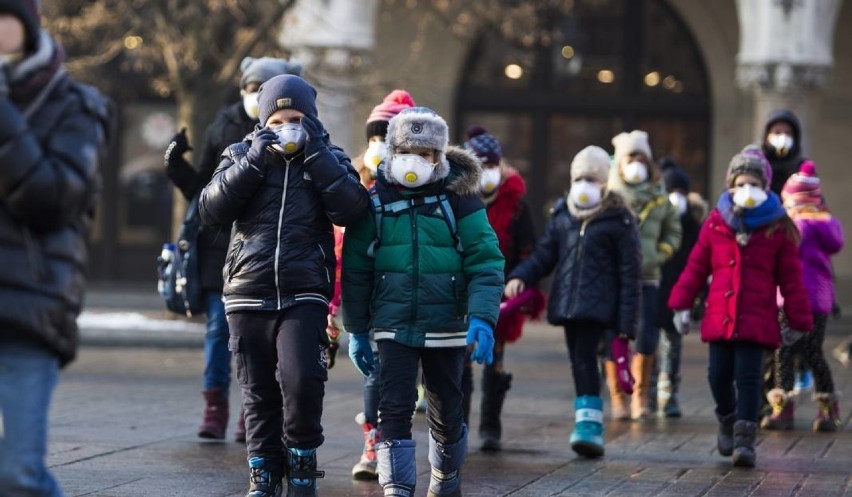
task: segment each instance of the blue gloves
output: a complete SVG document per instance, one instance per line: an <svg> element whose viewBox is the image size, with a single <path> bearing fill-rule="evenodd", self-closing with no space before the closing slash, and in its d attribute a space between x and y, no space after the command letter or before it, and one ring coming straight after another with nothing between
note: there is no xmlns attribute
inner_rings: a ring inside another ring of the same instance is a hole
<svg viewBox="0 0 852 497"><path fill-rule="evenodd" d="M351 333L349 343L349 356L355 366L363 376L368 377L372 372L374 368L374 358L369 338L369 333L364 332L360 333Z"/></svg>
<svg viewBox="0 0 852 497"><path fill-rule="evenodd" d="M306 115L301 118L301 125L307 137L307 142L305 148L305 157L310 157L319 152L327 148L326 141L328 134L319 120L315 116Z"/></svg>
<svg viewBox="0 0 852 497"><path fill-rule="evenodd" d="M264 171L263 167L265 162L265 157L267 152L267 148L271 145L279 142L278 135L272 130L268 128L263 128L255 133L252 139L251 146L246 156L250 164L259 170Z"/></svg>
<svg viewBox="0 0 852 497"><path fill-rule="evenodd" d="M469 327L467 333L467 345L471 346L476 342L476 346L471 355L471 359L480 364L484 363L490 365L493 361L493 349L495 341L492 327L484 321L475 317L471 317Z"/></svg>

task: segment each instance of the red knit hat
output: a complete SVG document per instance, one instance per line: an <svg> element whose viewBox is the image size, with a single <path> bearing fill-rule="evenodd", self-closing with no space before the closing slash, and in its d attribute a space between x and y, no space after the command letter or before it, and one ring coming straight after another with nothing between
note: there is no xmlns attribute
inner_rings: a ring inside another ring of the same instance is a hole
<svg viewBox="0 0 852 497"><path fill-rule="evenodd" d="M801 164L799 172L791 176L786 182L783 188L781 195L786 206L811 205L821 205L823 201L821 189L821 183L819 178L816 174L814 162L807 160Z"/></svg>
<svg viewBox="0 0 852 497"><path fill-rule="evenodd" d="M417 106L409 93L404 90L397 89L388 94L380 104L374 107L366 122L366 136L368 140L374 136L385 136L387 132L388 122L402 110Z"/></svg>

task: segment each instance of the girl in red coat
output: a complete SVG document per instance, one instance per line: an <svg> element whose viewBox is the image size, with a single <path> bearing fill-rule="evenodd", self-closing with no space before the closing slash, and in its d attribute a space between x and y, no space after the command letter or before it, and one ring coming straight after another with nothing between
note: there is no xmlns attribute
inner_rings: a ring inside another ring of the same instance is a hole
<svg viewBox="0 0 852 497"><path fill-rule="evenodd" d="M757 146L748 146L733 158L727 172L727 188L702 228L686 267L672 291L668 303L675 312L675 322L680 330L688 331L688 315L696 296L711 278L701 330L701 340L709 343L709 366L708 377L719 421L718 450L721 455L733 455L734 465L751 467L756 463L755 444L761 389L762 358L765 350L778 348L783 337L786 344L813 327L808 297L802 278L802 269L798 257L798 232L775 193L769 191L772 175L771 167ZM790 329L780 330L776 300L776 287L784 298L784 310Z"/></svg>

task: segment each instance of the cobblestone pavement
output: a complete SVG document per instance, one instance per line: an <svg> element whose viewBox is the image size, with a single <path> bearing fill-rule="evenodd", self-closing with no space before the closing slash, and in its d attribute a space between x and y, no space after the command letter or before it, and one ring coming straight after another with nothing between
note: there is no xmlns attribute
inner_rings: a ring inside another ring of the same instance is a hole
<svg viewBox="0 0 852 497"><path fill-rule="evenodd" d="M849 423L850 401L841 400L844 426L838 434L814 434L809 427L816 410L808 395L801 397L794 432L759 434L758 465L754 470L735 469L715 452L715 425L712 402L706 380L706 347L692 334L685 341L683 405L685 417L678 420L655 419L644 422L609 422L606 427L606 457L597 461L579 460L567 445L573 423L573 386L561 330L540 324L527 327L524 337L507 351L507 368L516 377L507 398L504 419L504 451L493 455L479 451L477 407L473 411L470 450L463 474L464 496L726 496L852 496L852 428ZM197 346L166 347L138 340L136 346L104 346L109 340L85 341L78 360L65 370L53 402L49 463L68 496L244 496L248 484L244 447L236 443L203 441L194 437L202 406L200 387L202 352ZM324 419L326 442L319 451L320 468L328 475L319 482L321 496L381 496L377 484L351 481L349 474L361 450L360 428L352 419L361 408L360 378L342 351L327 385ZM419 414L414 422L418 470L417 496L425 495L428 484L427 436L424 418ZM826 351L852 329L852 321L832 321ZM831 360L838 389L849 391L852 373ZM237 411L238 394L234 387L231 396L232 413Z"/></svg>

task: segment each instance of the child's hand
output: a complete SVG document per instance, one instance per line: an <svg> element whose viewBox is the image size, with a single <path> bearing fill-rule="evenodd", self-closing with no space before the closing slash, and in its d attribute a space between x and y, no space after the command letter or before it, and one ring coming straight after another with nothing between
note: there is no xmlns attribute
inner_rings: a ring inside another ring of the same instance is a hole
<svg viewBox="0 0 852 497"><path fill-rule="evenodd" d="M687 309L686 310L674 311L673 323L676 330L680 335L686 335L690 332L691 314L691 310Z"/></svg>
<svg viewBox="0 0 852 497"><path fill-rule="evenodd" d="M470 348L475 342L476 345L471 355L471 359L479 364L491 364L493 361L493 349L494 343L493 330L489 324L478 318L472 316L467 334L467 344Z"/></svg>
<svg viewBox="0 0 852 497"><path fill-rule="evenodd" d="M517 297L520 293L524 291L525 287L524 281L518 278L513 278L507 283L505 287L504 294L506 298L513 298Z"/></svg>
<svg viewBox="0 0 852 497"><path fill-rule="evenodd" d="M360 333L353 333L350 335L349 348L349 356L355 366L364 377L368 377L372 372L374 368L374 358L371 346L369 342L369 333L364 332Z"/></svg>
<svg viewBox="0 0 852 497"><path fill-rule="evenodd" d="M788 327L786 327L781 330L782 346L789 347L793 345L800 339L804 336L806 332L795 330Z"/></svg>

